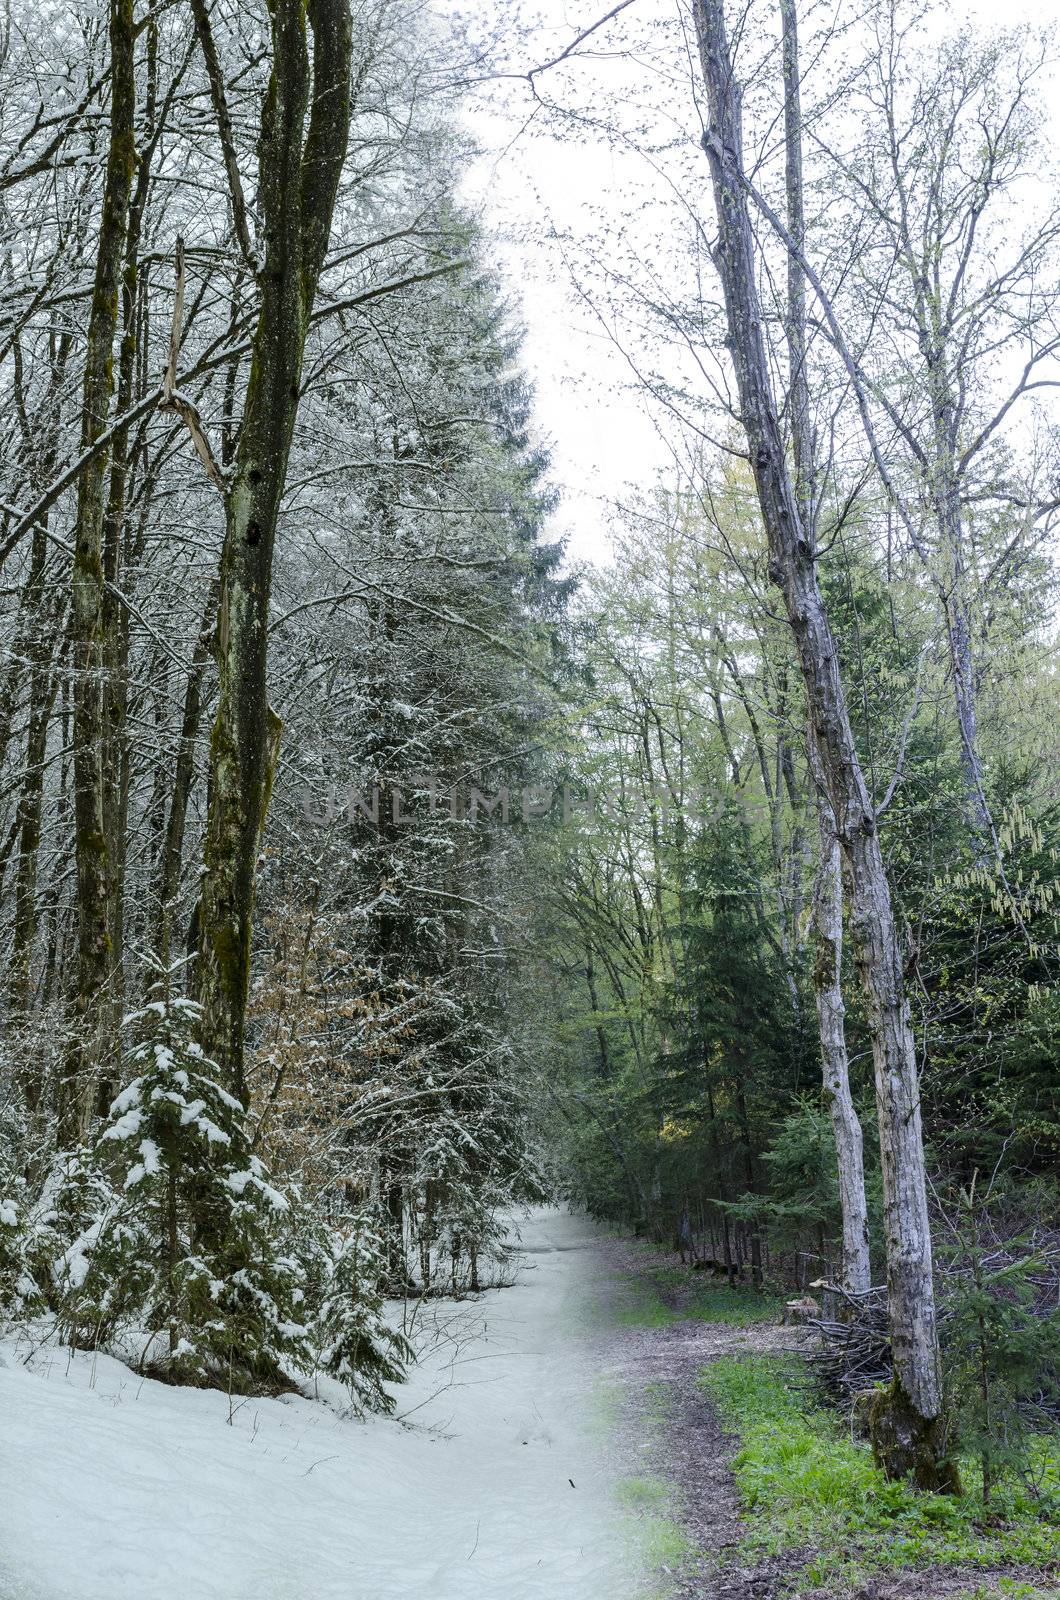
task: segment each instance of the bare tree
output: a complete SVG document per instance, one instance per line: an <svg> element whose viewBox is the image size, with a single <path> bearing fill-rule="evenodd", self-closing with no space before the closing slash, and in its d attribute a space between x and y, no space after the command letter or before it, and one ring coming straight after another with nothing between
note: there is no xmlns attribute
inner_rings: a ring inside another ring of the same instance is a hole
<svg viewBox="0 0 1060 1600"><path fill-rule="evenodd" d="M269 603L277 520L300 395L303 355L317 286L329 243L332 216L347 145L350 119L352 36L348 0L318 0L308 11L296 0L282 0L271 10L272 71L262 110L259 189L264 253L249 383L231 483L225 489L225 531L217 637L219 696L211 743L210 799L200 917L199 991L204 1010L204 1046L238 1096L245 1094L243 1062L245 1013L250 972L255 873L279 744L279 721L267 704L266 675Z"/></svg>
<svg viewBox="0 0 1060 1600"><path fill-rule="evenodd" d="M116 1042L114 1003L109 991L113 961L113 864L109 857L106 815L104 673L108 655L107 623L114 620L105 600L104 542L107 455L98 450L87 458L79 476L72 577L72 616L75 693L74 707L75 841L78 887L78 956L77 1011L61 1104L60 1142L78 1142L95 1110L96 1073L111 1068ZM111 0L109 29L111 98L109 144L85 359L81 451L90 452L107 427L114 382L113 352L119 317L122 269L135 164L135 24L132 0Z"/></svg>
<svg viewBox="0 0 1060 1600"><path fill-rule="evenodd" d="M813 896L813 915L816 940L813 980L821 1050L823 1088L832 1121L836 1148L842 1223L843 1287L853 1294L863 1293L871 1287L871 1273L862 1130L851 1095L842 987L843 891L835 817L810 728L807 743L818 826L819 856ZM803 526L816 538L815 456L809 392L805 278L798 260L789 252L787 259L787 298L786 333L789 361L788 410L793 462L793 490ZM791 238L802 250L805 236L802 120L798 28L795 0L781 0L787 223Z"/></svg>
<svg viewBox="0 0 1060 1600"><path fill-rule="evenodd" d="M850 878L852 936L865 990L873 1042L883 1177L894 1378L891 1389L874 1407L874 1446L883 1465L892 1474L912 1473L920 1486L936 1489L955 1485L943 1401L932 1279L932 1254L915 1053L904 983L902 956L873 807L854 742L833 635L818 580L813 532L803 522L788 468L767 359L743 159L739 92L732 64L721 0L696 0L695 19L710 120L703 139L712 176L719 231L714 257L721 280L743 423L771 555L771 576L782 592L803 675L814 741Z"/></svg>

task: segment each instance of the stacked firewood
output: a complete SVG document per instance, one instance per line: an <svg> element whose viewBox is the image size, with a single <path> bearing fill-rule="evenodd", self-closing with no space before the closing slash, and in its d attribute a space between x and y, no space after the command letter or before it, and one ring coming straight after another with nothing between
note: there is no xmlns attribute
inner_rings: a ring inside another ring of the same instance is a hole
<svg viewBox="0 0 1060 1600"><path fill-rule="evenodd" d="M808 1353L809 1362L819 1381L843 1404L851 1404L879 1384L889 1382L892 1372L886 1287L878 1285L856 1295L835 1284L820 1279L809 1286L820 1295L820 1313L798 1318L819 1334L819 1345ZM1032 1226L1017 1237L1005 1237L1001 1229L988 1222L980 1227L978 1270L996 1293L1005 1294L1004 1270L1022 1257L1029 1265L1024 1280L1034 1291L1030 1314L1045 1318L1060 1306L1060 1232L1042 1225ZM960 1292L967 1287L972 1271L967 1258L943 1245L936 1259L935 1281L940 1340L945 1353L947 1322ZM1044 1387L1037 1400L1028 1400L1028 1409L1060 1421L1060 1404L1051 1385Z"/></svg>

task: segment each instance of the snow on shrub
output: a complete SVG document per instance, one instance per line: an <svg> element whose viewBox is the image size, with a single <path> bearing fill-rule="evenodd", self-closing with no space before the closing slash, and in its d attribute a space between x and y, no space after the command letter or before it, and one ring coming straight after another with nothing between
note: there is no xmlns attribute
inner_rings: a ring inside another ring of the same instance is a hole
<svg viewBox="0 0 1060 1600"><path fill-rule="evenodd" d="M0 1192L0 1316L21 1320L34 1315L44 1308L45 1300L33 1270L28 1223L24 1200L26 1184L19 1177L10 1177Z"/></svg>
<svg viewBox="0 0 1060 1600"><path fill-rule="evenodd" d="M357 1412L394 1409L384 1384L401 1380L411 1350L403 1336L388 1327L382 1313L380 1246L367 1215L333 1226L308 1206L292 1206L253 1152L246 1109L216 1081L216 1070L194 1038L201 1012L193 1002L167 993L169 974L161 974L156 998L124 1021L130 1043L125 1065L129 1079L91 1145L55 1156L33 1205L21 1175L0 1170L0 1312L20 1321L52 1308L61 1336L79 1348L104 1346L133 1333L142 1339L141 1365L176 1382L230 1386L238 1390L287 1382L287 1375L323 1370L345 1383Z"/></svg>
<svg viewBox="0 0 1060 1600"><path fill-rule="evenodd" d="M137 1232L106 1172L98 1163L91 1148L84 1146L56 1155L30 1219L31 1249L48 1284L48 1301L56 1307L63 1336L77 1347L95 1347L109 1340L122 1321L135 1315L142 1295L144 1271L137 1247Z"/></svg>
<svg viewBox="0 0 1060 1600"><path fill-rule="evenodd" d="M316 1367L340 1380L348 1389L355 1412L392 1412L395 1402L383 1385L401 1381L413 1350L404 1337L385 1322L380 1284L383 1276L383 1256L378 1234L369 1216L362 1214L335 1228L314 1217L304 1217L299 1239L305 1268Z"/></svg>
<svg viewBox="0 0 1060 1600"><path fill-rule="evenodd" d="M0 1319L21 1320L34 1315L45 1307L44 1297L37 1279L32 1256L28 1209L28 1186L14 1159L14 1153L24 1135L24 1126L19 1126L11 1105L0 1106Z"/></svg>
<svg viewBox="0 0 1060 1600"><path fill-rule="evenodd" d="M125 1020L135 1039L128 1063L135 1076L114 1102L95 1145L95 1164L107 1171L121 1199L118 1221L106 1221L90 1245L93 1270L109 1281L133 1279L137 1288L136 1319L160 1337L151 1346L150 1365L186 1382L276 1383L285 1365L303 1367L309 1354L301 1307L303 1297L298 1265L283 1247L288 1200L271 1183L251 1148L244 1107L215 1081L216 1069L193 1039L200 1009L187 999L164 996Z"/></svg>

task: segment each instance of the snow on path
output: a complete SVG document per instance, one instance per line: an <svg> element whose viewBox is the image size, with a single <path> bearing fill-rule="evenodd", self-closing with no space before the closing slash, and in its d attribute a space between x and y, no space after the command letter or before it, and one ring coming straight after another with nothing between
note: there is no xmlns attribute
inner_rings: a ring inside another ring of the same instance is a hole
<svg viewBox="0 0 1060 1600"><path fill-rule="evenodd" d="M397 1397L406 1426L379 1417L362 1424L337 1414L342 1391L330 1384L323 1404L293 1396L242 1403L228 1426L229 1400L218 1392L171 1388L140 1377L110 1358L46 1348L27 1369L11 1341L0 1348L0 1600L547 1600L621 1600L635 1592L635 1575L619 1573L620 1539L610 1499L607 1442L590 1432L594 1375L590 1335L597 1258L591 1222L544 1210L519 1226L526 1257L516 1285L468 1303L427 1303L437 1338Z"/></svg>

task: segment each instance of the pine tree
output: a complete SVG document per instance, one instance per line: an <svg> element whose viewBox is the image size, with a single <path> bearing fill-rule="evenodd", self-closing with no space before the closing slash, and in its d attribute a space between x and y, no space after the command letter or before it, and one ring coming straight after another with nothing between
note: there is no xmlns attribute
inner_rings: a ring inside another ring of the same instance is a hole
<svg viewBox="0 0 1060 1600"><path fill-rule="evenodd" d="M1043 1399L1054 1408L1060 1396L1060 1309L1041 1305L1037 1278L1045 1270L1026 1235L999 1239L989 1216L988 1201L977 1198L975 1179L960 1192L948 1260L944 1350L962 1450L978 1458L981 1467L983 1502L988 1503L1002 1473L1024 1471L1030 1459L1034 1420L1044 1421Z"/></svg>
<svg viewBox="0 0 1060 1600"><path fill-rule="evenodd" d="M96 1164L110 1170L124 1202L118 1217L102 1227L92 1247L92 1272L108 1283L135 1281L137 1315L147 1329L164 1337L152 1345L150 1364L182 1382L224 1382L236 1387L281 1382L284 1363L302 1366L309 1359L299 1267L284 1248L288 1201L268 1180L262 1165L251 1149L244 1108L215 1081L214 1068L193 1038L200 1012L193 1002L164 993L125 1021L137 1036L129 1061L135 1076L114 1102L96 1146Z"/></svg>
<svg viewBox="0 0 1060 1600"><path fill-rule="evenodd" d="M23 1176L10 1168L10 1163L4 1159L4 1147L0 1144L0 1318L6 1317L16 1321L25 1320L43 1310L46 1303L35 1269L27 1203L27 1185Z"/></svg>
<svg viewBox="0 0 1060 1600"><path fill-rule="evenodd" d="M414 1351L403 1335L386 1323L379 1286L384 1274L383 1252L378 1234L368 1215L361 1214L335 1228L319 1220L309 1220L301 1234L301 1252L307 1275L307 1293L311 1314L311 1334L316 1366L346 1385L355 1412L392 1412L396 1401L383 1385L400 1382Z"/></svg>

